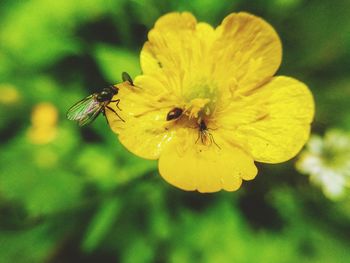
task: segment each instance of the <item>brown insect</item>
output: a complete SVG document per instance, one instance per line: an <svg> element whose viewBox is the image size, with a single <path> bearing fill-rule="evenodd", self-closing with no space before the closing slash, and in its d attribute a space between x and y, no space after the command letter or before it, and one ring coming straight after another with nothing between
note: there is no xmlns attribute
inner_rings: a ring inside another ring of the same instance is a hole
<svg viewBox="0 0 350 263"><path fill-rule="evenodd" d="M198 133L198 137L195 143L197 144L200 139L203 145L208 145L207 143L208 139L210 143L209 144L210 146L213 142L219 149L221 149L219 145L215 142L213 135L209 132L209 129L206 124L204 120L201 120L198 127L199 129Z"/></svg>
<svg viewBox="0 0 350 263"><path fill-rule="evenodd" d="M182 115L183 111L181 108L178 108L176 107L174 108L170 111L168 113L166 119L168 121L177 119Z"/></svg>

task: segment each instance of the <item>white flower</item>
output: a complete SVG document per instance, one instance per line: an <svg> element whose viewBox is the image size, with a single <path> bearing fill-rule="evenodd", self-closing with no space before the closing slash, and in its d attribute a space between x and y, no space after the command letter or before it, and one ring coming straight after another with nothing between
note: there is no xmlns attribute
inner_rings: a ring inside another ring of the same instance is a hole
<svg viewBox="0 0 350 263"><path fill-rule="evenodd" d="M325 135L323 139L319 135L314 135L310 138L305 151L301 154L299 159L296 164L296 168L301 172L310 175L310 181L314 184L320 186L327 197L331 199L338 199L345 195L346 190L350 188L350 135L345 132L337 130L330 130Z"/></svg>

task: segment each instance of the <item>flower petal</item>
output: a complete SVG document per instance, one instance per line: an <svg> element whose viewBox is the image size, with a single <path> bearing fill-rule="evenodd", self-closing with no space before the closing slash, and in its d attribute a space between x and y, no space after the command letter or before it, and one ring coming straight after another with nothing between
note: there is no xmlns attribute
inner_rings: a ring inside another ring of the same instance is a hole
<svg viewBox="0 0 350 263"><path fill-rule="evenodd" d="M134 86L125 83L118 84L119 92L113 99L120 99L118 106L121 109L118 109L114 102L107 105L112 108L125 122L121 121L119 117L111 110L106 110L106 113L110 127L115 133L119 134L119 139L124 146L133 153L143 158L150 159L158 159L160 153L162 149L176 134L176 129L172 129L173 123L166 121L167 114L173 107L173 95L168 92L159 80L151 76L138 76L134 81Z"/></svg>
<svg viewBox="0 0 350 263"><path fill-rule="evenodd" d="M148 37L149 41L146 42L141 52L141 67L144 74L154 73L163 68L179 67L181 63L184 44L185 44L184 39L191 39L190 37L194 31L197 23L195 17L191 14L186 12L182 13L177 13L170 13L163 16L158 19L153 29L149 32Z"/></svg>
<svg viewBox="0 0 350 263"><path fill-rule="evenodd" d="M164 108L172 97L172 96L161 81L157 78L150 76L141 75L134 79L134 87L127 82L120 83L115 85L119 91L113 98L113 100L120 100L118 108L114 102L107 105L120 115L126 122L122 122L115 113L107 109L106 113L110 125L113 131L117 133L127 125L129 119L139 116L151 111L155 111L159 108Z"/></svg>
<svg viewBox="0 0 350 263"><path fill-rule="evenodd" d="M176 134L176 130L168 130L169 122L166 122L165 118L169 110L163 110L154 111L146 113L136 118L129 119L127 124L123 130L119 134L119 139L122 144L130 151L134 154L146 159L158 159L161 152L165 146L167 144L173 139Z"/></svg>
<svg viewBox="0 0 350 263"><path fill-rule="evenodd" d="M230 109L225 112L220 113L218 120L219 125L227 129L226 137L248 151L256 161L270 163L279 163L290 159L296 155L309 138L310 128L310 124L314 115L314 103L312 95L306 85L295 79L282 76L274 78L269 82L255 91L247 97L242 98L236 102L232 102Z"/></svg>
<svg viewBox="0 0 350 263"><path fill-rule="evenodd" d="M275 74L280 65L282 57L282 51L281 42L276 32L271 25L262 19L247 13L232 13L224 19L221 25L216 28L216 39L212 47L212 55L216 62L213 68L213 72L214 78L218 80L218 86L223 87L228 87L234 91L235 90L242 94L260 85Z"/></svg>
<svg viewBox="0 0 350 263"><path fill-rule="evenodd" d="M203 63L203 59L207 58L209 47L215 38L214 30L209 24L203 23L198 23L192 14L186 12L182 13L170 13L158 19L154 27L148 34L148 41L145 43L141 52L141 67L144 74L160 73L169 76L173 76L169 82L168 89L180 90L182 86L187 87L189 84L187 80L193 81L193 79L199 71L198 68L202 68L205 65L210 65L213 63Z"/></svg>
<svg viewBox="0 0 350 263"><path fill-rule="evenodd" d="M181 189L189 191L196 190L200 192L216 192L220 190L233 191L237 190L242 183L242 179L247 180L251 180L256 176L257 172L253 159L240 149L224 142L217 135L215 139L221 149L214 144L208 145L202 145L201 142L195 143L195 136L189 136L184 134L179 136L166 146L161 154L159 161L159 171L162 177L169 183Z"/></svg>

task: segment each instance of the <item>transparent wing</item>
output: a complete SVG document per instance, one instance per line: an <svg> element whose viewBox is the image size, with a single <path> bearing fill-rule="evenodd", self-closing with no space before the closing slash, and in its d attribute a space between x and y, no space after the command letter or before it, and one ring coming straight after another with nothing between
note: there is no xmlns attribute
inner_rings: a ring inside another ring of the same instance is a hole
<svg viewBox="0 0 350 263"><path fill-rule="evenodd" d="M70 120L77 121L81 127L82 126L92 122L99 114L100 113L103 106L95 99L95 94L94 94L87 97L73 105L68 111L67 114L67 118Z"/></svg>

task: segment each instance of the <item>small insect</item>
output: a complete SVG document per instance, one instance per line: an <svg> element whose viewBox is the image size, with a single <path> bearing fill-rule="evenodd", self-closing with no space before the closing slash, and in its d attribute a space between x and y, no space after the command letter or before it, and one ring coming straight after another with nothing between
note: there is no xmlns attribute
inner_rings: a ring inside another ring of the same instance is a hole
<svg viewBox="0 0 350 263"><path fill-rule="evenodd" d="M195 143L196 143L196 145L199 140L200 139L203 144L203 145L210 145L213 143L220 149L221 149L219 145L215 142L213 135L209 132L209 129L206 124L204 120L201 120L198 127L199 129L198 133L198 137ZM208 140L209 140L209 144L208 144Z"/></svg>
<svg viewBox="0 0 350 263"><path fill-rule="evenodd" d="M122 79L124 82L127 81L133 86L134 86L133 80L132 79L128 73L126 72L122 72Z"/></svg>
<svg viewBox="0 0 350 263"><path fill-rule="evenodd" d="M183 111L181 108L177 108L177 107L168 112L166 119L168 121L177 119L182 115Z"/></svg>
<svg viewBox="0 0 350 263"><path fill-rule="evenodd" d="M83 126L92 122L98 117L101 112L104 116L107 109L111 111L116 114L121 121L125 122L117 112L112 108L108 106L109 103L114 102L116 103L116 107L121 110L118 105L121 99L112 100L113 96L119 93L119 88L113 85L110 86L105 88L99 93L94 93L83 99L79 101L70 108L67 113L67 119L77 121L80 126ZM122 77L123 81L128 81L132 85L133 83L131 78L126 72L122 72Z"/></svg>

